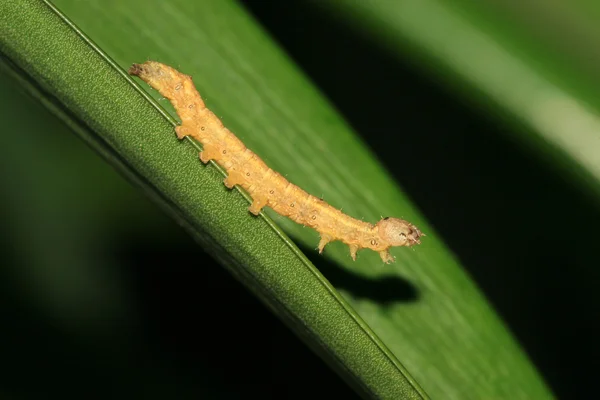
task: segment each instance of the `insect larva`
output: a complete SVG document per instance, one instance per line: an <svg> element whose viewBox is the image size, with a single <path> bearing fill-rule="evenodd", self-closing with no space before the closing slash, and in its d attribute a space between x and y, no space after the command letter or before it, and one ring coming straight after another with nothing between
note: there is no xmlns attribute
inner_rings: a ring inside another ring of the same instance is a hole
<svg viewBox="0 0 600 400"><path fill-rule="evenodd" d="M228 175L223 183L229 188L239 185L249 193L253 200L248 211L257 216L264 206L268 206L281 215L285 216L300 224L314 228L320 235L319 252L320 254L328 242L339 240L349 245L352 260L356 259L358 249L367 248L378 252L385 263L394 262L394 257L389 254L389 247L420 245L420 237L424 236L416 226L404 220L396 218L384 218L375 224L368 223L352 218L286 180L283 176L271 169L254 153L245 146L205 105L190 76L181 73L169 66L157 62L149 61L142 64L133 64L128 73L138 76L171 102L182 122L176 129L177 137L181 139L187 136L191 136L203 145L203 150L198 154L203 164L213 160L225 169Z"/></svg>

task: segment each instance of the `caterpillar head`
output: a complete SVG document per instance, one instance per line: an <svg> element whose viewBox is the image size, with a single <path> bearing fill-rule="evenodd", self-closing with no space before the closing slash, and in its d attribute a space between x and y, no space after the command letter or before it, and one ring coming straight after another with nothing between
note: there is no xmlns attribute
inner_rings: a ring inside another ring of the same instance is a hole
<svg viewBox="0 0 600 400"><path fill-rule="evenodd" d="M379 235L382 240L388 243L392 246L412 246L416 244L420 244L420 237L425 235L414 225L402 219L386 217L378 222L376 226Z"/></svg>

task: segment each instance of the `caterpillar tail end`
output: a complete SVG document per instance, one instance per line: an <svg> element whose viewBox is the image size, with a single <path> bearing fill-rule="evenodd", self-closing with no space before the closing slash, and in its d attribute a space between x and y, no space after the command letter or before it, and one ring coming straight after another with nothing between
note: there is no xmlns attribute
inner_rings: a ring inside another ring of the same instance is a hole
<svg viewBox="0 0 600 400"><path fill-rule="evenodd" d="M134 63L129 69L128 72L130 75L139 76L142 72L142 66L143 65Z"/></svg>
<svg viewBox="0 0 600 400"><path fill-rule="evenodd" d="M143 80L147 82L152 79L156 79L158 77L166 74L173 75L174 73L179 74L178 72L167 66L158 62L152 61L147 61L140 64L136 63L132 64L128 71L129 74L140 77Z"/></svg>

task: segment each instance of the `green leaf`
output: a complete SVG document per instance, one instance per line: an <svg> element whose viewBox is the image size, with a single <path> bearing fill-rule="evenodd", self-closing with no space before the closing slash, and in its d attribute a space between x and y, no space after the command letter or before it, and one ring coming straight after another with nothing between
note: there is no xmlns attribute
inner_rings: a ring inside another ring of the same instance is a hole
<svg viewBox="0 0 600 400"><path fill-rule="evenodd" d="M590 66L588 48L596 48L598 35L586 14L597 9L588 10L584 5L557 4L550 7L545 4L531 4L524 8L517 2L490 4L480 2L437 0L426 0L415 3L400 1L393 6L386 0L373 0L366 2L357 0L315 2L315 7L326 7L334 16L345 15L347 22L400 57L408 55L417 59L430 70L445 80L470 101L491 110L491 114L500 115L514 127L503 131L554 167L596 197L600 194L600 166L597 155L597 133L600 129L600 119L597 111L600 107L596 90L597 82L593 75L597 69L597 63ZM527 30L543 31L538 40L532 40ZM557 29L554 21L559 21L567 30ZM586 41L581 40L582 32L586 33Z"/></svg>
<svg viewBox="0 0 600 400"><path fill-rule="evenodd" d="M527 359L459 264L378 162L324 98L246 12L234 1L195 2L182 0L166 2L81 2L63 0L54 2L91 40L45 1L23 0L0 5L0 49L6 70L41 101L190 232L218 260L262 300L363 396L382 398L423 398L429 396L444 398L548 398L550 394ZM318 236L272 213L256 218L247 213L248 199L241 193L224 189L222 172L213 165L204 168L197 159L197 149L191 142L177 142L173 128L175 120L160 107L173 111L164 101L155 102L124 71L130 64L150 59L161 61L190 74L212 110L252 149L295 183L354 216L375 222L382 214L405 217L429 235L417 250L396 249L397 264L382 267L377 254L365 251L352 263L346 247L335 243L325 253L326 260L369 281L389 277L408 281L419 295L417 301L385 304L344 291L342 297L293 243L298 243L314 254Z"/></svg>

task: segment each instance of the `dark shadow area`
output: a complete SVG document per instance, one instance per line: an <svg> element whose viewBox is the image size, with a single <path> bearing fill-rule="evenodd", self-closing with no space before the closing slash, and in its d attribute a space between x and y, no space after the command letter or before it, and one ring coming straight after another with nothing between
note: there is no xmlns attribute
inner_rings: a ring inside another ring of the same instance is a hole
<svg viewBox="0 0 600 400"><path fill-rule="evenodd" d="M222 397L244 398L295 399L320 398L322 391L340 394L340 398L359 398L335 373L312 352L252 294L231 277L229 273L206 254L198 251L198 246L183 232L178 244L164 247L164 241L159 240L151 246L144 240L137 245L130 243L118 256L131 266L131 282L138 286L135 291L143 318L139 331L146 335L140 347L140 354L152 354L157 359L143 361L149 364L170 365L177 376L188 377L191 383L203 376L218 388L230 387L230 396L221 393Z"/></svg>
<svg viewBox="0 0 600 400"><path fill-rule="evenodd" d="M501 119L469 104L416 65L392 56L329 16L319 14L306 3L297 0L282 2L242 1L339 110L373 150L465 266L521 343L556 394L564 398L583 396L594 387L600 349L595 343L600 332L597 322L600 301L596 287L600 279L596 250L600 237L597 229L600 219L598 207L568 180L510 140L505 130L515 129L501 123Z"/></svg>
<svg viewBox="0 0 600 400"><path fill-rule="evenodd" d="M330 261L325 257L320 255L312 248L308 248L304 246L299 246L302 251L336 289L349 292L353 297L367 299L374 301L383 305L389 305L395 303L405 303L418 301L419 293L416 287L408 280L395 276L385 277L377 279L370 279L342 268L338 265ZM375 267L380 268L382 264L379 264Z"/></svg>
<svg viewBox="0 0 600 400"><path fill-rule="evenodd" d="M162 236L140 237L138 243L132 243L129 235L120 242L126 246L116 252L115 257L123 267L136 310L132 310L138 321L124 321L117 330L104 333L115 337L97 336L87 337L76 332L69 332L38 308L30 306L23 293L13 289L15 281L4 274L0 288L0 313L6 323L0 334L0 347L4 364L11 366L3 371L2 392L17 398L77 398L102 399L108 398L183 399L205 398L218 399L244 398L289 399L325 398L324 393L335 393L345 399L359 399L356 393L348 386L287 327L223 268L199 248L186 233L173 231L177 245L167 244Z"/></svg>

